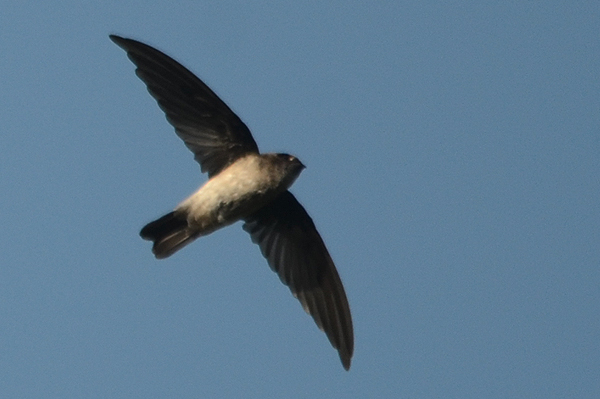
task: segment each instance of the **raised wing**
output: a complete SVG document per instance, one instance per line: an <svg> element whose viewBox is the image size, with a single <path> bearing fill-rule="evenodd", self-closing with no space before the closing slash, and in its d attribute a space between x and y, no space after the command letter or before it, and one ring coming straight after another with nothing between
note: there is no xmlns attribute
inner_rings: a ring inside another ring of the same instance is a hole
<svg viewBox="0 0 600 399"><path fill-rule="evenodd" d="M260 246L261 251L271 267L279 276L282 282L289 287L293 294L301 303L306 312L310 314L320 329L325 332L333 347L337 349L344 368L349 369L354 346L353 329L350 309L342 283L332 260L323 241L310 217L302 206L290 192L286 191L272 203L266 206L245 220L243 227L251 236L252 241Z"/></svg>
<svg viewBox="0 0 600 399"><path fill-rule="evenodd" d="M195 155L195 159L200 163L202 172L208 172L209 177L215 175L238 158L250 152L258 152L258 148L248 128L230 108L205 84L186 68L165 54L143 43L110 34L110 39L126 51L132 62L137 66L136 74L147 86L149 92L157 101L161 109L165 112L167 119L175 128L177 134Z"/></svg>

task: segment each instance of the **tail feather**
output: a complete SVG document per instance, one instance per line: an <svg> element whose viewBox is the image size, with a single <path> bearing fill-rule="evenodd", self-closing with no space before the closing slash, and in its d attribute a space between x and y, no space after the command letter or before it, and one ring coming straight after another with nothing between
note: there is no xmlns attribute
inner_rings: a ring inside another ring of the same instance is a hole
<svg viewBox="0 0 600 399"><path fill-rule="evenodd" d="M198 236L188 226L186 214L171 212L148 224L141 229L140 236L144 239L149 240L154 242L152 251L158 259L166 258L174 253L195 239Z"/></svg>

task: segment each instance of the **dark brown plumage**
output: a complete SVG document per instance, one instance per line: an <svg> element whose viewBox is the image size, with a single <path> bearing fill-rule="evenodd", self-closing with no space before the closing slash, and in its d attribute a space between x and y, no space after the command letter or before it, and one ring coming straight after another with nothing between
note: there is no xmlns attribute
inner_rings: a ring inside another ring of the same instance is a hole
<svg viewBox="0 0 600 399"><path fill-rule="evenodd" d="M208 172L209 178L206 184L166 215L146 225L141 231L142 238L153 241L153 252L158 259L168 257L197 238L239 220L245 221L243 227L260 248L269 265L325 333L338 352L344 368L349 369L353 352L354 338L350 309L342 283L329 253L311 218L288 189L305 166L295 157L287 154L259 154L258 148L248 128L214 92L186 68L163 53L138 41L111 35L111 39L126 51L129 57L137 67L136 72L173 126L177 134L194 154L203 172Z"/></svg>

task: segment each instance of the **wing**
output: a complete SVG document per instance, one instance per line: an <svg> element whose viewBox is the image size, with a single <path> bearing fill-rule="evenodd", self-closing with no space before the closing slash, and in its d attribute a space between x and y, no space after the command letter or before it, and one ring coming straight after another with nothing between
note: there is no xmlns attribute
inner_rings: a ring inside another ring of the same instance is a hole
<svg viewBox="0 0 600 399"><path fill-rule="evenodd" d="M111 40L126 51L132 62L137 66L136 74L147 86L149 92L157 101L161 109L165 112L167 119L175 128L177 134L195 155L195 159L200 163L202 172L208 172L210 177L215 175L238 158L249 152L258 152L258 148L248 128L230 108L205 84L186 68L165 54L141 42L116 36L110 35Z"/></svg>
<svg viewBox="0 0 600 399"><path fill-rule="evenodd" d="M286 191L273 202L246 219L243 227L251 236L252 241L260 246L261 251L271 267L279 276L282 282L289 287L293 294L301 303L306 312L312 316L319 328L325 332L333 347L337 349L344 368L349 369L354 346L353 329L350 309L342 283L332 260L312 220L303 207L290 192Z"/></svg>

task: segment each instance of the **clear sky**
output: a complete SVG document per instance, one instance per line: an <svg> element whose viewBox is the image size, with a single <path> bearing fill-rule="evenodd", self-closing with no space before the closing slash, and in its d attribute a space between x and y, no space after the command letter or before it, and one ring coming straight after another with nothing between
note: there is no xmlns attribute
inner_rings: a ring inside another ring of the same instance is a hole
<svg viewBox="0 0 600 399"><path fill-rule="evenodd" d="M283 398L597 398L600 391L600 9L599 1L413 2L250 2L208 1L4 2L0 18L0 396L8 398ZM108 39L110 32L144 41L174 57L202 78L248 124L261 150L295 153L307 167L291 190L311 214L337 265L352 307L356 341L352 369L344 371L335 351L268 266L239 223L201 239L166 260L154 260L150 244L138 237L140 227L170 210L206 179L139 79L125 53Z"/></svg>

